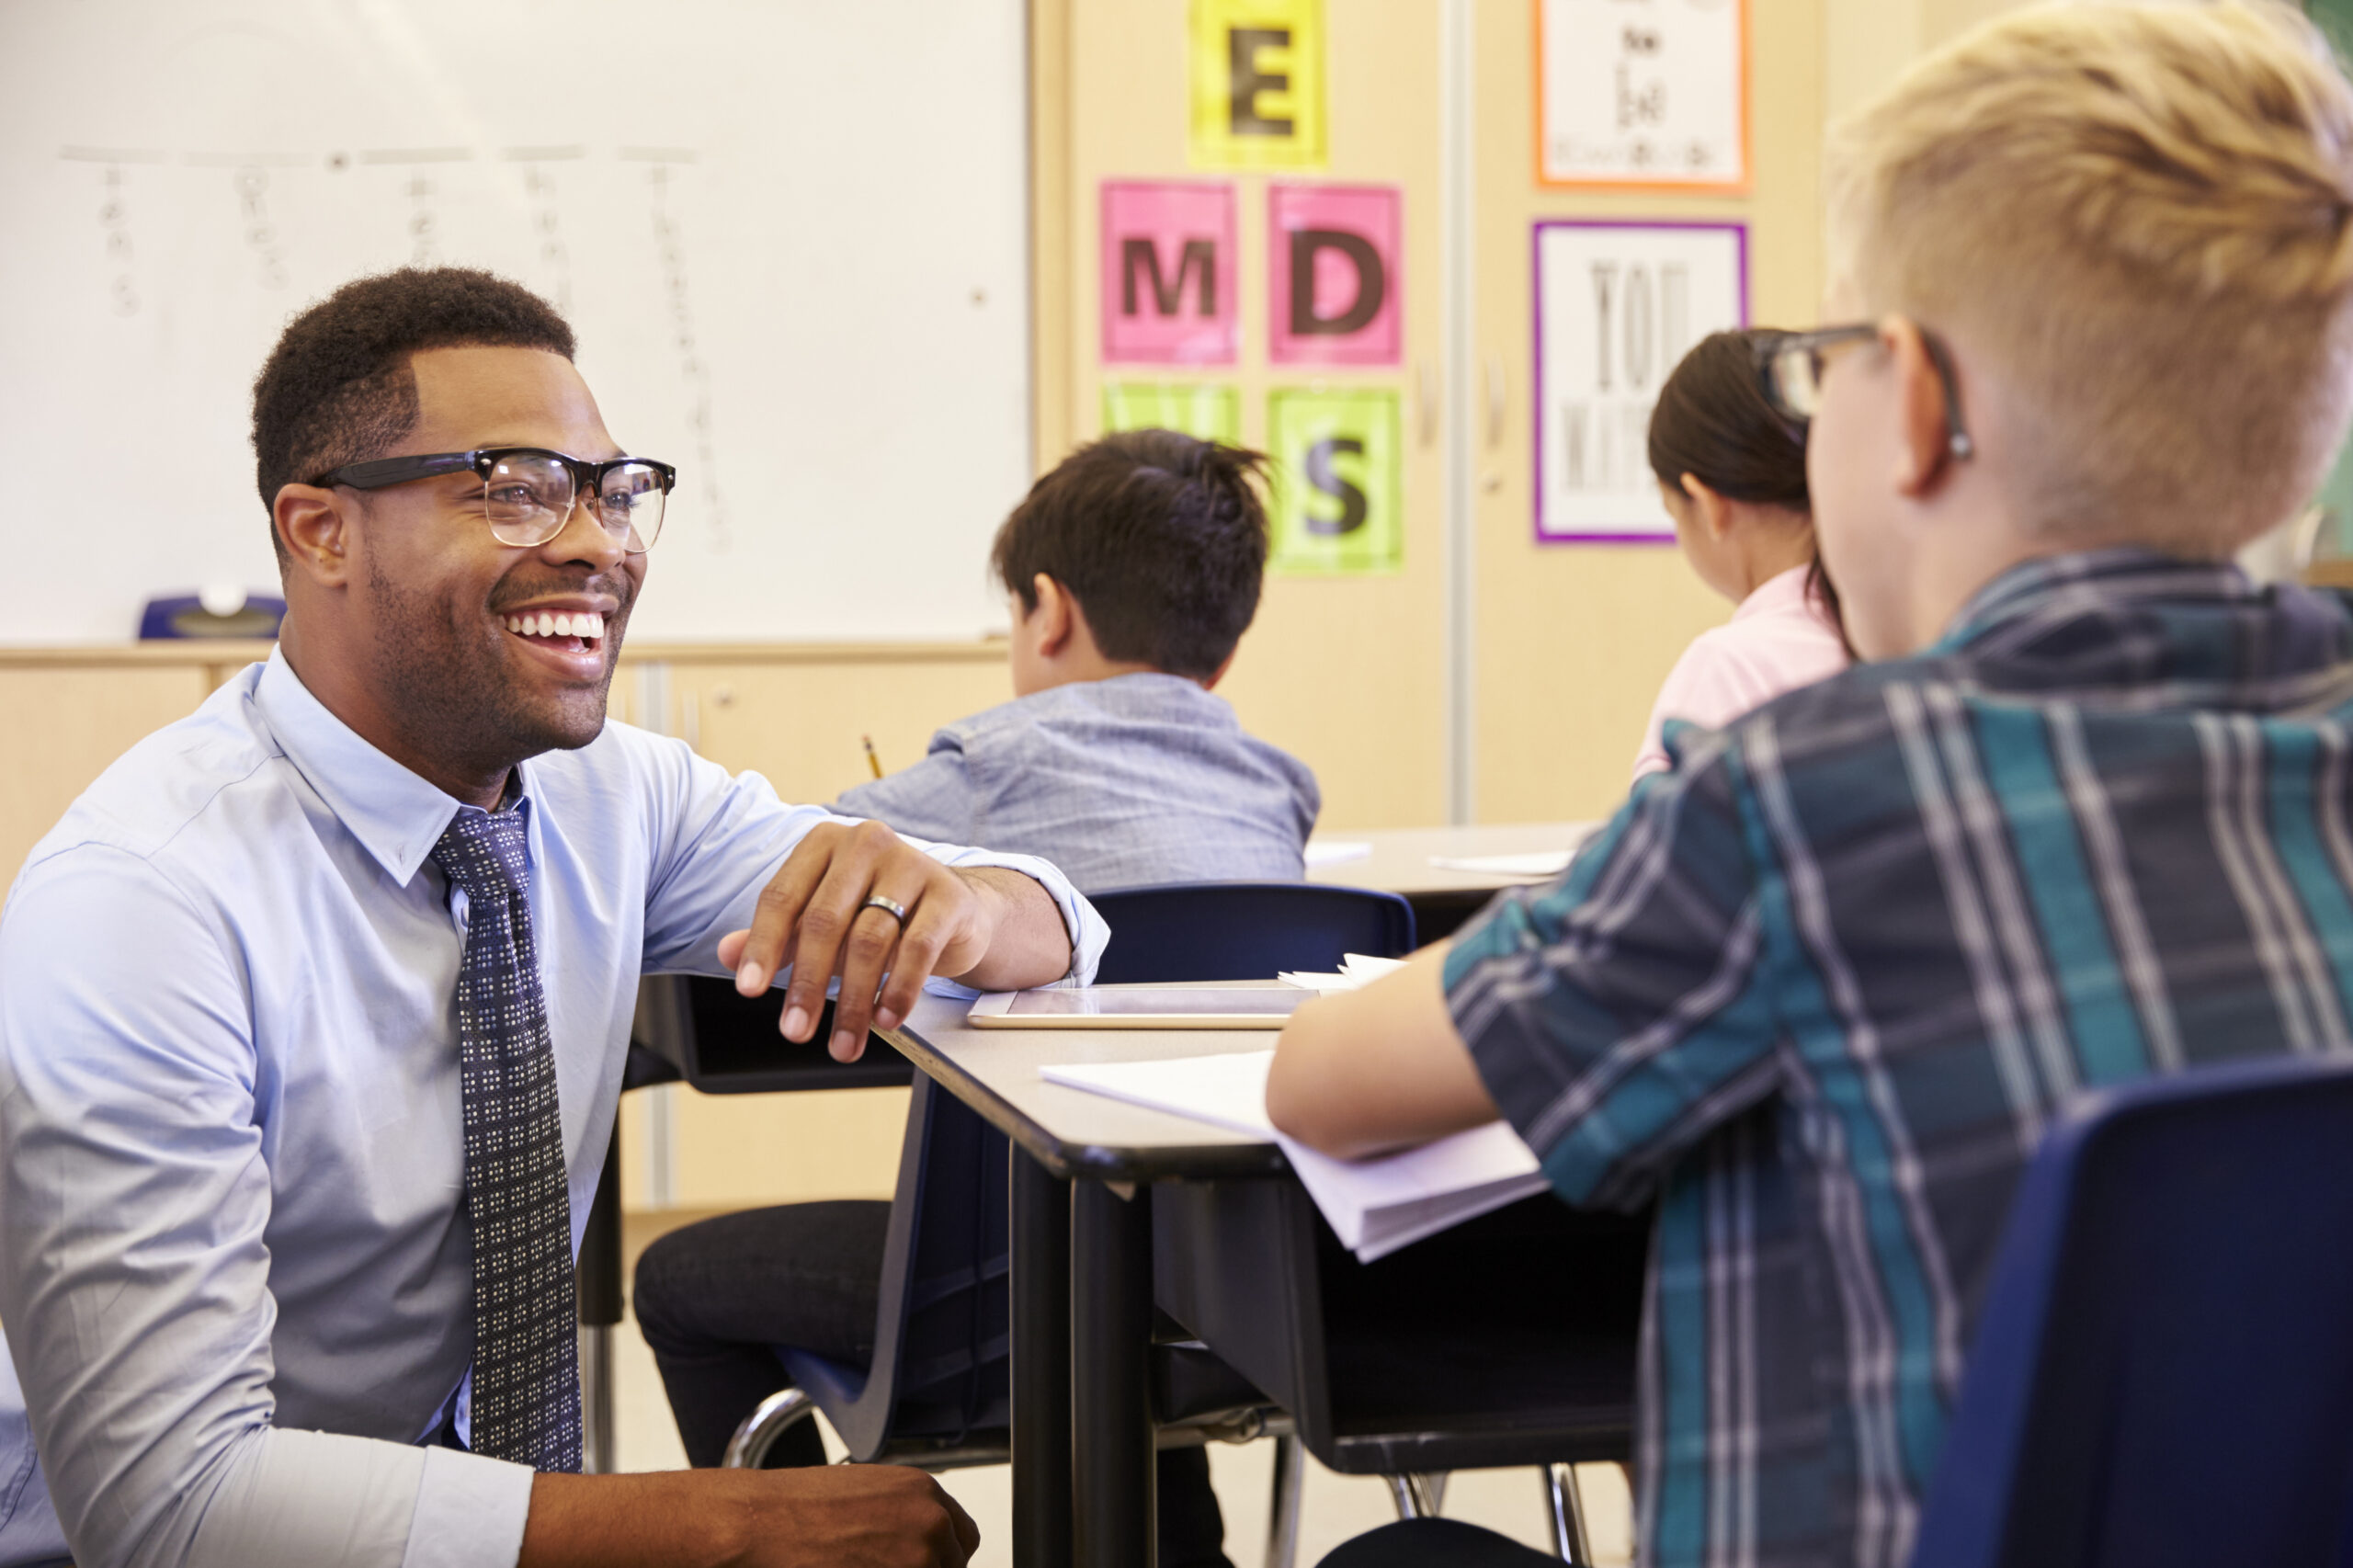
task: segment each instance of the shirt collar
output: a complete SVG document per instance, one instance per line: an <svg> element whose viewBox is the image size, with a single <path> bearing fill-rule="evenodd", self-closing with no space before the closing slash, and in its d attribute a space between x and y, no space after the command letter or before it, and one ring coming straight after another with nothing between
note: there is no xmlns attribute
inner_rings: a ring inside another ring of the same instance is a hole
<svg viewBox="0 0 2353 1568"><path fill-rule="evenodd" d="M325 802L340 823L397 882L406 885L435 847L462 803L369 744L320 702L290 667L281 647L273 649L253 697L276 745ZM528 781L519 765L508 789L518 808L528 807Z"/></svg>
<svg viewBox="0 0 2353 1568"><path fill-rule="evenodd" d="M2162 599L2220 602L2246 600L2258 590L2234 563L2188 562L2135 545L2042 557L2008 568L1978 591L1960 610L1927 654L1960 652L2001 629L2052 611L2075 612L2094 605L2115 606Z"/></svg>
<svg viewBox="0 0 2353 1568"><path fill-rule="evenodd" d="M1810 564L1789 568L1757 585L1735 608L1732 619L1736 621L1749 617L1802 605L1805 601L1808 583L1813 569Z"/></svg>

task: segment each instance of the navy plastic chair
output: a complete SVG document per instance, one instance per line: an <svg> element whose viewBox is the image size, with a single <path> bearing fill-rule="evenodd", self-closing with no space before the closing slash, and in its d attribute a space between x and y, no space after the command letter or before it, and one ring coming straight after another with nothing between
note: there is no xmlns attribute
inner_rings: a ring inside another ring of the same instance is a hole
<svg viewBox="0 0 2353 1568"><path fill-rule="evenodd" d="M1373 957L1402 957L1415 947L1414 913L1404 898L1392 893L1307 883L1190 883L1129 888L1088 895L1112 931L1097 973L1097 983L1165 983L1197 981L1268 979L1282 971L1333 971L1349 951Z"/></svg>
<svg viewBox="0 0 2353 1568"><path fill-rule="evenodd" d="M2314 1568L2353 1563L2353 1062L2293 1059L2210 1068L2142 1082L2091 1098L2043 1143L2017 1195L1948 1439L1924 1512L1914 1568Z"/></svg>
<svg viewBox="0 0 2353 1568"><path fill-rule="evenodd" d="M885 1253L873 1363L851 1368L784 1346L776 1352L797 1386L772 1396L745 1422L728 1449L727 1464L757 1468L778 1437L794 1422L822 1409L857 1460L908 1461L930 1468L1003 1461L1009 1454L1008 1142L970 1109L918 1075L915 1083ZM1412 910L1395 894L1299 884L1173 884L1090 896L1114 932L1099 974L1106 983L1267 979L1286 969L1333 970L1347 951L1390 958L1411 950ZM1230 1373L1221 1381L1169 1346L1154 1381L1194 1391L1187 1410L1160 1410L1163 1419L1213 1420L1259 1398Z"/></svg>

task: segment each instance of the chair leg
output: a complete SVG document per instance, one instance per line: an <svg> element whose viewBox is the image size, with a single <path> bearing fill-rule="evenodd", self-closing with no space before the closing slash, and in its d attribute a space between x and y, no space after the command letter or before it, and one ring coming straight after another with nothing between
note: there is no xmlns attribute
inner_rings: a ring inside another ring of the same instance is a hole
<svg viewBox="0 0 2353 1568"><path fill-rule="evenodd" d="M815 1415L817 1408L812 1396L799 1387L789 1387L769 1395L747 1416L731 1438L722 1460L722 1468L761 1469L775 1442L790 1426Z"/></svg>
<svg viewBox="0 0 2353 1568"><path fill-rule="evenodd" d="M1590 1568L1592 1561L1579 1488L1572 1464L1553 1464L1544 1467L1542 1473L1553 1554L1574 1568Z"/></svg>
<svg viewBox="0 0 2353 1568"><path fill-rule="evenodd" d="M1302 1439L1294 1432L1275 1438L1270 1517L1264 1568L1294 1568L1302 1508L1305 1466L1305 1452Z"/></svg>
<svg viewBox="0 0 2353 1568"><path fill-rule="evenodd" d="M1441 1516L1449 1472L1390 1474L1386 1476L1400 1519L1436 1518Z"/></svg>
<svg viewBox="0 0 2353 1568"><path fill-rule="evenodd" d="M613 1328L610 1324L584 1325L580 1330L579 1368L581 1376L584 1437L584 1468L587 1473L609 1474L617 1471Z"/></svg>

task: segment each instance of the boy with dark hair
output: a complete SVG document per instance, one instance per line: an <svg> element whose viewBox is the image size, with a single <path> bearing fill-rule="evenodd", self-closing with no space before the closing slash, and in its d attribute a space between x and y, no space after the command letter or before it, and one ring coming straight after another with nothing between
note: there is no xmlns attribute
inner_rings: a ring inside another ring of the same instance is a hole
<svg viewBox="0 0 2353 1568"><path fill-rule="evenodd" d="M1265 460L1257 454L1158 429L1114 434L1080 449L1037 483L998 531L991 563L1011 599L1014 700L942 728L921 764L842 794L835 811L884 821L900 832L1044 855L1088 891L1180 881L1296 880L1321 801L1316 782L1304 764L1242 731L1229 705L1213 694L1257 608L1267 548L1265 513L1251 483Z"/></svg>
<svg viewBox="0 0 2353 1568"><path fill-rule="evenodd" d="M1015 700L941 729L922 764L843 794L833 809L919 836L940 835L1049 858L1087 891L1186 881L1297 880L1320 801L1313 774L1291 756L1243 733L1227 703L1211 694L1256 609L1267 546L1264 511L1252 485L1261 456L1160 429L1115 434L1080 449L1037 483L997 533L992 563L1012 599ZM870 1359L889 1204L879 1200L789 1205L722 1216L663 1236L640 1259L633 1306L660 1366L691 1462L715 1465L739 1423L788 1380L769 1346L788 1344L856 1365ZM1222 1565L1222 1525L1201 1449L1171 1449L1160 1455L1160 1560L1165 1568ZM823 1463L815 1430L803 1423L780 1439L770 1462Z"/></svg>

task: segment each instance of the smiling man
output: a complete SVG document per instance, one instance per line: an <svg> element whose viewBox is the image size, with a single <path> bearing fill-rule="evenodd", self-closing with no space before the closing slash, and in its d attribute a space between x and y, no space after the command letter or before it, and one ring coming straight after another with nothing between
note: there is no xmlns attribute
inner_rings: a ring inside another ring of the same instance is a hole
<svg viewBox="0 0 2353 1568"><path fill-rule="evenodd" d="M680 744L605 721L607 687L661 527L672 471L618 445L575 368L569 327L536 296L481 272L402 271L352 284L291 323L255 387L254 446L290 603L279 650L112 767L32 853L0 919L0 1301L50 1489L78 1561L94 1564L963 1564L976 1541L970 1521L926 1476L897 1467L582 1477L573 1260L608 1139L640 973L725 972L754 994L790 970L780 1027L804 1040L837 976L840 1055L904 1014L933 973L995 989L1089 977L1105 933L1090 908L1043 862L918 843L779 800L756 775L732 778Z"/></svg>

